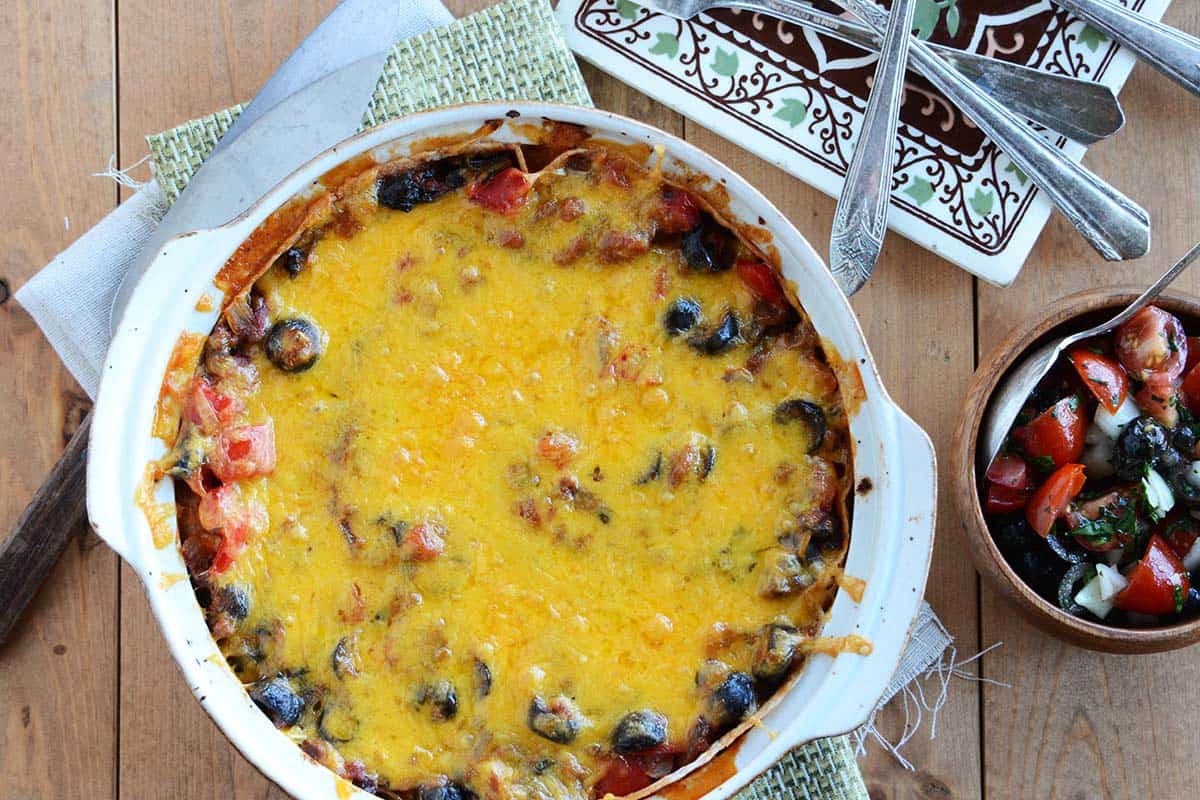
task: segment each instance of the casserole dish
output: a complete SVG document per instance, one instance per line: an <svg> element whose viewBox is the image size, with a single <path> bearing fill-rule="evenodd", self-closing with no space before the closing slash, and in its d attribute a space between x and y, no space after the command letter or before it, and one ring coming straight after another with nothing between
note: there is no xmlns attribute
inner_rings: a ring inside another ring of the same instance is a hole
<svg viewBox="0 0 1200 800"><path fill-rule="evenodd" d="M89 466L89 512L94 528L139 572L173 653L198 698L238 748L273 780L298 797L346 796L356 790L307 758L257 710L223 659L206 626L177 547L158 547L137 497L147 463L163 457L164 446L150 431L162 376L181 333L207 335L216 321L221 296L213 280L228 258L285 202L309 189L317 179L356 159L390 160L433 142L470 136L491 120L503 121L485 134L493 142L526 142L553 125L547 119L586 128L593 138L630 146L662 146L667 173L705 177L712 194L726 196L730 217L756 221L781 262L783 275L812 320L842 386L855 453L854 527L845 571L867 583L861 604L839 592L824 630L826 636L860 635L872 641L871 656L814 656L763 714L762 725L751 729L722 758L692 762L656 785L673 785L671 797L728 797L797 743L850 730L866 720L897 666L923 591L932 542L935 488L933 451L926 436L886 397L851 311L816 253L764 198L726 168L685 143L655 129L605 112L550 105L517 103L462 106L415 115L367 132L325 153L289 177L240 218L219 229L186 235L169 243L140 282L111 347L98 403ZM162 482L154 500L173 510L172 486Z"/></svg>

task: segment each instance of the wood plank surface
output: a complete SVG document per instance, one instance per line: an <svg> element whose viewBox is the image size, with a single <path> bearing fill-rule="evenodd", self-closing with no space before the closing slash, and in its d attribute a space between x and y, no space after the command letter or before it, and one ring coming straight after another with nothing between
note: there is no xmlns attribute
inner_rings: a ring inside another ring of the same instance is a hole
<svg viewBox="0 0 1200 800"><path fill-rule="evenodd" d="M4 246L0 260L0 466L0 536L5 536L87 410L88 402L27 313L9 296L48 260L115 206L116 194L112 182L88 176L104 168L115 147L114 129L113 20L109 3L82 6L60 0L8 0L0 29L0 83L7 89L0 110L0 169L6 188L0 195L0 217L5 220ZM114 790L116 774L116 618L117 558L89 531L80 530L0 655L0 798L110 797Z"/></svg>
<svg viewBox="0 0 1200 800"><path fill-rule="evenodd" d="M10 223L0 274L14 290L51 256L113 207L117 195L109 182L90 178L115 151L125 167L144 156L143 135L249 97L337 0L166 0L128 0L82 4L10 0L0 41L0 78L12 93L0 113L6 136L0 168L17 187L0 198L0 211ZM986 676L1013 684L1012 689L954 681L933 742L921 734L904 749L916 771L905 771L875 745L862 764L872 798L1108 798L1195 795L1190 714L1200 691L1200 649L1156 657L1100 656L1059 644L1026 626L971 570L944 493L928 597L958 641L961 656L1001 639L1005 645L984 660ZM284 796L234 750L193 700L161 640L136 577L89 533L70 549L10 644L0 651L0 800L59 797L116 798L279 798ZM943 451L977 354L996 343L1016 319L1057 297L1097 284L1148 281L1200 235L1193 219L1200 195L1200 148L1195 147L1200 101L1141 67L1122 97L1131 121L1126 131L1089 153L1088 162L1153 212L1156 231L1153 256L1133 265L1104 265L1058 216L1047 229L1019 282L1008 291L987 287L897 236L888 239L879 274L853 302L889 390ZM11 423L0 428L0 525L10 525L47 471L87 403L23 309L0 299L0 413ZM686 136L758 185L820 250L828 241L833 201L592 67L583 68L596 103ZM1200 6L1178 0L1167 21L1200 33ZM459 16L487 6L492 0L451 0L450 10ZM884 732L897 735L903 719L895 707L880 716ZM1200 272L1179 284L1193 294L1200 290Z"/></svg>
<svg viewBox="0 0 1200 800"><path fill-rule="evenodd" d="M122 166L130 166L146 154L143 136L251 98L281 62L336 4L336 0L262 2L157 0L124 0L119 3L119 128ZM236 752L195 701L166 649L138 578L123 565L121 587L120 711L122 726L118 796L125 798L233 799L286 797Z"/></svg>
<svg viewBox="0 0 1200 800"><path fill-rule="evenodd" d="M986 796L998 798L1096 798L1194 797L1200 768L1193 753L1194 731L1190 713L1177 713L1200 700L1200 647L1156 656L1100 655L1062 644L1026 625L997 593L985 585L982 595L984 641L1003 640L1004 646L985 658L986 675L1012 684L1014 688L984 686L984 755ZM983 355L1019 320L1060 297L1096 286L1124 283L1149 284L1200 238L1196 211L1200 196L1200 157L1195 132L1200 124L1200 103L1196 98L1140 64L1121 96L1129 121L1125 131L1090 151L1085 162L1151 211L1154 227L1152 254L1134 264L1105 264L1056 214L1017 283L1006 291L980 285L978 340ZM1165 20L1187 31L1200 34L1200 4L1176 2ZM1177 280L1174 288L1195 295L1200 291L1200 273L1194 269Z"/></svg>

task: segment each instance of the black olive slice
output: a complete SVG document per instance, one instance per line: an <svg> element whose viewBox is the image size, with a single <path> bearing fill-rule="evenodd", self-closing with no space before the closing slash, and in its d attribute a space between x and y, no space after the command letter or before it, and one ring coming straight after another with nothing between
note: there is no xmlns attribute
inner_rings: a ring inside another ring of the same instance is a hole
<svg viewBox="0 0 1200 800"><path fill-rule="evenodd" d="M744 672L733 672L715 690L708 704L709 718L718 726L736 724L755 711L757 707L752 678Z"/></svg>
<svg viewBox="0 0 1200 800"><path fill-rule="evenodd" d="M455 687L449 680L439 679L430 684L423 686L418 697L418 704L424 706L427 702L431 707L431 716L436 721L446 721L451 719L457 714L458 706L458 697Z"/></svg>
<svg viewBox="0 0 1200 800"><path fill-rule="evenodd" d="M311 321L299 318L280 320L274 324L266 336L265 352L268 359L277 367L286 372L301 372L307 370L317 361L321 354L321 333Z"/></svg>
<svg viewBox="0 0 1200 800"><path fill-rule="evenodd" d="M277 263L281 265L286 272L293 278L299 275L307 265L309 252L305 249L300 247L290 247L277 259Z"/></svg>
<svg viewBox="0 0 1200 800"><path fill-rule="evenodd" d="M458 783L450 782L441 785L420 787L418 794L418 800L476 800L477 796L473 791Z"/></svg>
<svg viewBox="0 0 1200 800"><path fill-rule="evenodd" d="M304 707L304 700L294 691L286 678L280 675L259 682L250 687L248 691L251 698L266 714L278 729L293 725L299 720Z"/></svg>
<svg viewBox="0 0 1200 800"><path fill-rule="evenodd" d="M449 159L408 171L380 176L376 188L376 197L379 204L387 208L409 212L417 205L432 202L447 193L465 185L466 177L460 165Z"/></svg>
<svg viewBox="0 0 1200 800"><path fill-rule="evenodd" d="M694 348L707 355L719 355L731 349L740 341L741 329L740 324L735 314L731 311L727 311L716 326L710 331L703 331L698 335L689 339L689 344Z"/></svg>
<svg viewBox="0 0 1200 800"><path fill-rule="evenodd" d="M651 710L639 710L625 715L618 723L612 735L613 750L620 754L636 753L664 744L667 738L667 720L663 715Z"/></svg>
<svg viewBox="0 0 1200 800"><path fill-rule="evenodd" d="M766 683L774 683L786 676L795 658L797 645L803 637L794 627L772 624L765 629L754 655L752 673L755 678Z"/></svg>
<svg viewBox="0 0 1200 800"><path fill-rule="evenodd" d="M827 431L827 423L823 410L816 404L806 400L798 399L790 399L779 403L774 412L774 422L784 424L800 420L808 429L810 438L809 454L816 452L821 446Z"/></svg>
<svg viewBox="0 0 1200 800"><path fill-rule="evenodd" d="M527 719L528 727L540 736L558 744L567 744L574 740L585 720L575 703L569 698L560 695L548 701L537 695L531 702Z"/></svg>
<svg viewBox="0 0 1200 800"><path fill-rule="evenodd" d="M700 322L702 312L699 303L691 298L682 297L676 299L668 309L663 319L663 324L669 336L677 336L690 330Z"/></svg>
<svg viewBox="0 0 1200 800"><path fill-rule="evenodd" d="M719 224L705 213L699 226L683 235L681 243L681 251L687 263L693 270L714 273L725 271L733 266L738 252L738 239L731 231Z"/></svg>

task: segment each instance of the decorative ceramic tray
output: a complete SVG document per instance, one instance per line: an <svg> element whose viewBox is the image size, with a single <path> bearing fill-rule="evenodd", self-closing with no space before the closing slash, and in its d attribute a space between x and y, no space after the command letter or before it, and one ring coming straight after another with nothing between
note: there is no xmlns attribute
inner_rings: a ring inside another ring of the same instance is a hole
<svg viewBox="0 0 1200 800"><path fill-rule="evenodd" d="M556 10L569 46L583 58L834 197L839 193L865 106L876 57L835 39L761 15L724 8L685 22L646 10L630 0L561 0ZM901 116L890 220L892 229L990 282L1005 286L1015 279L1051 212L1052 204L1002 152L925 81L910 75ZM1044 0L919 0L916 29L921 38L1121 88L1135 60L1101 33ZM1120 0L1149 17L1160 20L1171 0ZM1072 159L1081 159L1087 148L1051 133L1046 134ZM838 8L825 0L816 0L816 7L837 13Z"/></svg>

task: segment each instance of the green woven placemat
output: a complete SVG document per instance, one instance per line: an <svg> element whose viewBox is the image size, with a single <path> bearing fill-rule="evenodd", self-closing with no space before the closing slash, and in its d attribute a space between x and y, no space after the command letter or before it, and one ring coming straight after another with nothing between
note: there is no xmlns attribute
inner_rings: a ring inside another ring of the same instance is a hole
<svg viewBox="0 0 1200 800"><path fill-rule="evenodd" d="M543 100L591 106L592 101L577 65L562 38L547 0L511 0L393 46L363 121L364 129L404 114L457 103L488 100ZM735 800L869 800L848 737L836 737L797 747L736 796ZM244 106L238 105L147 137L156 179L169 202L173 202Z"/></svg>

